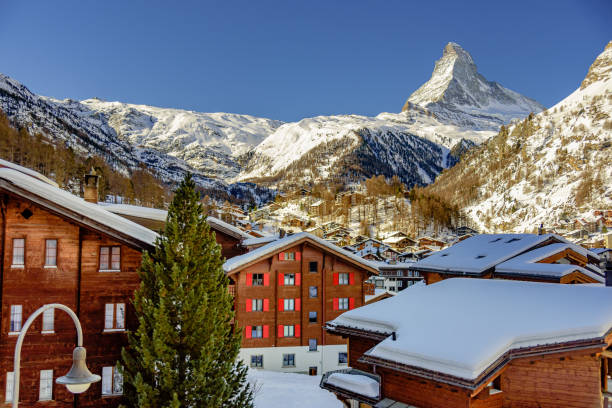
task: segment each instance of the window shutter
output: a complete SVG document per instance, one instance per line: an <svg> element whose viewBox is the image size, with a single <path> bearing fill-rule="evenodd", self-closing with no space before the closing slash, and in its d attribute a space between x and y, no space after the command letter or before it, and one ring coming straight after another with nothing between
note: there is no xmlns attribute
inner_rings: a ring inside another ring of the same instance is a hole
<svg viewBox="0 0 612 408"><path fill-rule="evenodd" d="M246 310L247 312L251 312L252 310L252 299L248 299L247 297L246 302Z"/></svg>
<svg viewBox="0 0 612 408"><path fill-rule="evenodd" d="M335 286L339 285L339 274L337 273L333 273L333 283Z"/></svg>
<svg viewBox="0 0 612 408"><path fill-rule="evenodd" d="M296 311L300 311L301 309L301 300L300 298L296 298L295 301L295 309Z"/></svg>
<svg viewBox="0 0 612 408"><path fill-rule="evenodd" d="M246 273L246 285L248 286L252 286L252 274L250 273Z"/></svg>
<svg viewBox="0 0 612 408"><path fill-rule="evenodd" d="M296 273L295 278L295 284L296 286L300 286L301 284L301 273Z"/></svg>
<svg viewBox="0 0 612 408"><path fill-rule="evenodd" d="M278 276L278 284L279 286L283 286L284 284L284 275L281 273L279 273Z"/></svg>
<svg viewBox="0 0 612 408"><path fill-rule="evenodd" d="M246 338L248 339L252 338L252 334L251 332L252 326L246 326L245 328L246 334Z"/></svg>
<svg viewBox="0 0 612 408"><path fill-rule="evenodd" d="M354 285L355 281L355 273L353 272L352 271L349 275L349 283L350 285Z"/></svg>
<svg viewBox="0 0 612 408"><path fill-rule="evenodd" d="M339 298L333 298L333 310L336 311L339 309Z"/></svg>
<svg viewBox="0 0 612 408"><path fill-rule="evenodd" d="M269 286L269 274L265 273L267 274L263 274L264 284L264 286Z"/></svg>
<svg viewBox="0 0 612 408"><path fill-rule="evenodd" d="M284 337L283 325L278 325L277 337L281 338Z"/></svg>
<svg viewBox="0 0 612 408"><path fill-rule="evenodd" d="M350 299L349 297L349 310L351 310L355 308L355 299L351 297Z"/></svg>
<svg viewBox="0 0 612 408"><path fill-rule="evenodd" d="M300 325L295 325L294 332L295 337L300 337L301 334Z"/></svg>
<svg viewBox="0 0 612 408"><path fill-rule="evenodd" d="M296 252L295 255L295 260L299 260L297 261L301 260L301 252Z"/></svg>
<svg viewBox="0 0 612 408"><path fill-rule="evenodd" d="M279 257L279 261L283 261L285 259L285 255L284 252L280 252L278 256Z"/></svg>
<svg viewBox="0 0 612 408"><path fill-rule="evenodd" d="M264 325L263 328L263 336L264 338L268 338L269 336L269 325Z"/></svg>
<svg viewBox="0 0 612 408"><path fill-rule="evenodd" d="M269 298L268 300L267 298L263 300L263 307L264 311L269 311Z"/></svg>
<svg viewBox="0 0 612 408"><path fill-rule="evenodd" d="M279 299L278 304L278 311L283 311L284 309L284 299Z"/></svg>

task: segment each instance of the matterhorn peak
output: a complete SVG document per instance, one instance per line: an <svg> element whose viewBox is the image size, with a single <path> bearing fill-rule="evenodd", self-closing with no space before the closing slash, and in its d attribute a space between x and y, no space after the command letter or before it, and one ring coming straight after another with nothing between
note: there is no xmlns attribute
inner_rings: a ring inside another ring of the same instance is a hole
<svg viewBox="0 0 612 408"><path fill-rule="evenodd" d="M479 128L495 126L510 122L512 119L525 117L532 112L538 113L544 109L542 105L535 101L503 87L497 83L489 81L477 71L477 67L471 55L457 43L449 42L444 48L442 57L436 62L431 78L411 95L401 111L411 110L411 106L418 105L431 111L441 120Z"/></svg>

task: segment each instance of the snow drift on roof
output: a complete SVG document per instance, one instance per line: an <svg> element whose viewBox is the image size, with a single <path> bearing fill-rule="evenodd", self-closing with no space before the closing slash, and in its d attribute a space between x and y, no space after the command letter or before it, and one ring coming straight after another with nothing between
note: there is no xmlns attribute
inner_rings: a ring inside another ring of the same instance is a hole
<svg viewBox="0 0 612 408"><path fill-rule="evenodd" d="M46 183L59 188L59 185L54 181L48 178L42 174L33 170L16 164L9 161L4 160L0 159L0 168L3 167L10 168L38 179Z"/></svg>
<svg viewBox="0 0 612 408"><path fill-rule="evenodd" d="M569 285L503 280L451 278L432 285L409 287L393 297L346 312L331 322L330 326L340 326L387 333L396 332L396 341L389 337L368 351L366 355L442 373L470 380L474 380L503 354L513 349L560 343L577 340L599 339L612 329L612 288L596 285ZM419 313L405 313L406 310L419 310Z"/></svg>
<svg viewBox="0 0 612 408"><path fill-rule="evenodd" d="M153 208L123 204L97 203L101 206L106 210L116 214L124 215L143 218L159 221L165 222L167 218L167 211L165 210Z"/></svg>
<svg viewBox="0 0 612 408"><path fill-rule="evenodd" d="M52 185L20 172L9 168L0 168L0 179L4 180L33 194L79 214L84 217L109 227L123 234L125 234L141 242L153 245L158 235L154 232L145 227L105 210L101 206L86 201Z"/></svg>
<svg viewBox="0 0 612 408"><path fill-rule="evenodd" d="M415 264L413 269L420 269L444 271L461 271L471 273L481 273L504 261L522 253L535 246L551 238L555 238L559 242L570 243L561 237L553 234L538 235L534 234L480 234L471 237L443 250L436 252Z"/></svg>
<svg viewBox="0 0 612 408"><path fill-rule="evenodd" d="M208 216L207 221L212 228L216 227L220 229L224 229L237 238L244 239L248 239L252 238L252 236L236 227L217 218L216 217Z"/></svg>
<svg viewBox="0 0 612 408"><path fill-rule="evenodd" d="M329 375L325 383L371 398L378 398L379 396L380 384L375 379L365 375L353 374L336 372Z"/></svg>
<svg viewBox="0 0 612 408"><path fill-rule="evenodd" d="M376 269L376 265L370 262L325 240L307 232L303 232L290 235L272 242L245 254L231 258L224 263L223 267L226 272L232 271L260 258L277 252L283 248L290 246L294 243L307 238L330 250L341 254L347 258L372 269Z"/></svg>

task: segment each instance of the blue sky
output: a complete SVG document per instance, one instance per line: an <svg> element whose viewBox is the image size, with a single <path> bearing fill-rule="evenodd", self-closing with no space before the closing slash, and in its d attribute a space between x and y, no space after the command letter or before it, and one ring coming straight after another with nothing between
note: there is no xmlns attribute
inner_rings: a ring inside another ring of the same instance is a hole
<svg viewBox="0 0 612 408"><path fill-rule="evenodd" d="M0 0L0 71L22 82L36 93L61 98L84 99L95 96L103 99L212 112L220 111L250 114L289 121L316 115L350 113L373 115L383 111L399 112L406 98L428 78L447 41L457 42L471 53L482 75L550 106L572 92L580 83L592 62L612 37L612 1L448 1L301 1L96 1L16 1Z"/></svg>

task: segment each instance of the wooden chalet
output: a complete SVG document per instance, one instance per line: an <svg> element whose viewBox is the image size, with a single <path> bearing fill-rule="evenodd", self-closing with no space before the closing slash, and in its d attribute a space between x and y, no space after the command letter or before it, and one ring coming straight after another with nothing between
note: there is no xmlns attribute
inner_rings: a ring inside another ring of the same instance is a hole
<svg viewBox="0 0 612 408"><path fill-rule="evenodd" d="M222 255L227 259L245 253L248 249L241 243L245 240L252 238L252 235L230 224L212 216L208 216L207 221L210 227L215 233L215 238L217 242L222 248ZM102 208L108 211L121 216L134 222L156 231L161 231L164 229L167 215L167 211L163 210L131 205L117 204L101 204Z"/></svg>
<svg viewBox="0 0 612 408"><path fill-rule="evenodd" d="M587 285L558 285L533 282L454 278L428 286L415 286L393 297L348 312L328 323L325 328L331 334L344 337L348 340L349 367L323 374L321 387L334 393L347 407L373 408L512 408L607 407L612 394L612 288Z"/></svg>
<svg viewBox="0 0 612 408"><path fill-rule="evenodd" d="M346 365L346 342L340 337L325 333L323 323L364 304L366 279L379 272L369 262L320 238L308 233L298 233L272 242L243 255L235 257L225 262L224 268L232 283L235 296L236 324L243 332L241 356L251 367L279 371L302 372L323 372Z"/></svg>
<svg viewBox="0 0 612 408"><path fill-rule="evenodd" d="M452 277L464 277L525 280L558 283L603 283L605 278L599 266L599 256L554 234L479 234L440 251L432 253L428 257L413 264L410 269L421 274L428 285Z"/></svg>
<svg viewBox="0 0 612 408"><path fill-rule="evenodd" d="M26 336L22 354L20 406L81 407L115 407L122 403L122 378L115 368L123 346L127 344L126 329L136 325L131 299L139 281L137 272L143 250L151 250L157 236L155 232L62 190L40 178L8 168L0 168L1 263L0 268L1 321L0 388L5 392L4 401L12 401L13 379L13 353L18 334L28 317L42 305L60 302L75 311L82 324L89 370L102 377L102 381L92 385L87 392L77 396L69 393L64 386L55 384L55 379L66 374L71 366L76 333L72 319L62 311L49 311L35 321ZM86 197L93 201L98 198L86 189ZM89 175L89 184L98 183L93 174Z"/></svg>
<svg viewBox="0 0 612 408"><path fill-rule="evenodd" d="M445 247L447 244L446 242L439 239L437 239L430 237L421 237L417 239L417 246L421 249L426 249L424 248L435 250L439 250Z"/></svg>

